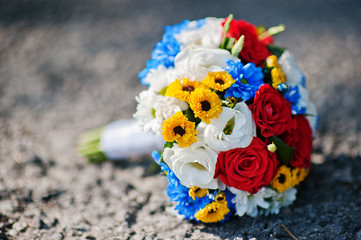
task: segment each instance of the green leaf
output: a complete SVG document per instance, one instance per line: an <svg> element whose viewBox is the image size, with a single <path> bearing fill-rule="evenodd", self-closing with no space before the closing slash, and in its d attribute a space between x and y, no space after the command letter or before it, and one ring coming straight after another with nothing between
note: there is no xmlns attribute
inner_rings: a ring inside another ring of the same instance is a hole
<svg viewBox="0 0 361 240"><path fill-rule="evenodd" d="M244 36L243 34L233 46L231 52L232 55L236 57L238 57L243 47L244 41Z"/></svg>
<svg viewBox="0 0 361 240"><path fill-rule="evenodd" d="M280 139L274 135L270 137L270 140L275 144L277 148L276 152L277 156L277 158L280 162L283 165L287 165L288 163L291 159L295 148L291 147L286 144Z"/></svg>
<svg viewBox="0 0 361 240"><path fill-rule="evenodd" d="M195 123L195 126L196 128L201 121L201 119L196 117L195 116L193 111L189 108L185 113L185 115L188 119L190 121Z"/></svg>
<svg viewBox="0 0 361 240"><path fill-rule="evenodd" d="M266 66L264 67L263 67L262 71L264 76L263 81L265 83L270 83L271 85L272 81L272 77L271 72L274 67L270 67Z"/></svg>
<svg viewBox="0 0 361 240"><path fill-rule="evenodd" d="M164 149L167 148L172 148L175 142L176 141L172 142L166 142L164 146L163 151L164 153Z"/></svg>
<svg viewBox="0 0 361 240"><path fill-rule="evenodd" d="M159 91L159 95L165 96L165 94L167 90L168 86L167 86L163 88L162 88L160 92Z"/></svg>
<svg viewBox="0 0 361 240"><path fill-rule="evenodd" d="M277 58L279 59L283 53L286 49L287 48L278 47L280 46L271 45L267 45L268 50L273 54L276 55Z"/></svg>

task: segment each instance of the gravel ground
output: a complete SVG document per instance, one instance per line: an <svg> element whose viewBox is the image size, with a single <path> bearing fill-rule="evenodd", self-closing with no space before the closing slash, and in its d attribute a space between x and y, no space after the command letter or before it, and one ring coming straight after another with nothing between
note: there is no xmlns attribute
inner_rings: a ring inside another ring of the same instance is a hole
<svg viewBox="0 0 361 240"><path fill-rule="evenodd" d="M282 224L299 239L361 239L361 107L361 3L357 0L339 1L335 0L275 1L209 1L125 0L31 1L1 0L0 5L0 239L243 239L291 239ZM89 164L75 153L75 145L79 134L88 129L100 126L121 118L129 118L135 110L134 97L143 89L136 75L145 65L155 43L160 40L164 25L177 23L184 19L196 19L208 16L226 17L230 12L255 24L265 23L269 26L285 23L287 31L276 37L276 44L289 47L307 78L309 91L319 110L321 121L313 156L315 164L308 181L300 187L297 200L291 207L283 209L279 215L265 218L236 218L227 223L206 225L177 219L165 210L170 206L165 191L166 179L158 173L150 174L148 169L151 164L150 156L125 160L117 163Z"/></svg>

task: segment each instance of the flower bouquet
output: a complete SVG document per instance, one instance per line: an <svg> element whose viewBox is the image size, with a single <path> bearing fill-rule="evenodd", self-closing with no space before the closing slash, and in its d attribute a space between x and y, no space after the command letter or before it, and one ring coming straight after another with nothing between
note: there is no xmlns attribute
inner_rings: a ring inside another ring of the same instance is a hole
<svg viewBox="0 0 361 240"><path fill-rule="evenodd" d="M278 214L281 207L289 205L296 199L297 185L305 179L311 168L312 139L317 125L317 113L314 105L309 99L305 84L305 77L297 66L291 53L286 49L274 45L272 36L284 30L284 25L269 28L257 27L243 20L234 20L232 14L227 18L208 18L192 21L186 20L179 24L165 27L165 32L161 41L156 44L145 69L138 73L142 83L149 87L136 97L137 110L134 115L144 132L151 131L165 140L163 151L153 151L152 157L167 177L169 184L166 190L176 212L183 218L209 223L224 221L235 215L241 216L248 215L254 217L258 215Z"/></svg>

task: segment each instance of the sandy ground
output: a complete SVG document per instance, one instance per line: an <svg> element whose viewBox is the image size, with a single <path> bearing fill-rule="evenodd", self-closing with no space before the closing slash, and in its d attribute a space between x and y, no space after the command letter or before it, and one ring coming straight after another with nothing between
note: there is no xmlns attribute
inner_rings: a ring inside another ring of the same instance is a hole
<svg viewBox="0 0 361 240"><path fill-rule="evenodd" d="M290 235L282 228L282 223L299 239L361 239L361 107L361 5L359 1L313 0L299 1L183 1L151 0L31 1L1 0L0 5L0 239L243 239L290 239ZM276 44L290 48L307 78L307 86L320 114L320 126L312 160L321 164L315 165L309 180L301 187L295 204L282 210L278 216L234 219L227 223L206 225L180 220L165 211L170 205L165 193L166 179L158 173L152 175L148 171L151 161L149 156L126 160L118 163L90 164L76 154L75 146L78 136L85 130L103 125L118 119L131 117L135 109L134 97L143 89L136 75L144 66L156 42L160 40L164 25L177 23L185 19L199 19L207 16L226 17L230 12L255 24L276 25L283 22L288 30L276 37Z"/></svg>

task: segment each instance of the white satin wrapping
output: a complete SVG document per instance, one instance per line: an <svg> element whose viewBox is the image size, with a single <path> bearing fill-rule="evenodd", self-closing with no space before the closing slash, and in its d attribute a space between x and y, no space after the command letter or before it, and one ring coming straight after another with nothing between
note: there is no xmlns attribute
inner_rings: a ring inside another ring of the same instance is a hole
<svg viewBox="0 0 361 240"><path fill-rule="evenodd" d="M150 154L154 150L159 150L163 147L165 142L162 138L162 136L156 135L150 132L146 133L139 127L135 119L123 119L112 123L105 127L103 131L101 136L100 141L101 148L108 159L117 160L146 154Z"/></svg>

